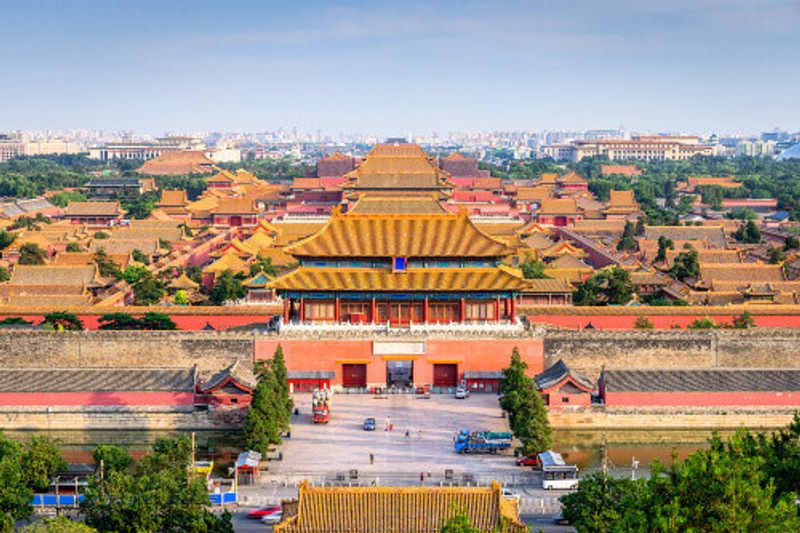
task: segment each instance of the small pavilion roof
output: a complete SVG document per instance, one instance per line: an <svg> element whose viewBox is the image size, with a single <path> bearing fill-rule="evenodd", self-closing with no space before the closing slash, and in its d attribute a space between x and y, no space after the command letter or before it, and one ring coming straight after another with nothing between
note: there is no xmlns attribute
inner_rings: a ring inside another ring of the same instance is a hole
<svg viewBox="0 0 800 533"><path fill-rule="evenodd" d="M186 273L182 273L179 277L172 280L169 284L169 288L174 289L178 289L189 290L196 289L200 286L188 277Z"/></svg>
<svg viewBox="0 0 800 533"><path fill-rule="evenodd" d="M574 384L588 392L595 389L594 384L587 378L578 372L571 370L563 360L559 360L558 362L536 376L534 379L539 390L544 390L560 383L566 379L571 379Z"/></svg>

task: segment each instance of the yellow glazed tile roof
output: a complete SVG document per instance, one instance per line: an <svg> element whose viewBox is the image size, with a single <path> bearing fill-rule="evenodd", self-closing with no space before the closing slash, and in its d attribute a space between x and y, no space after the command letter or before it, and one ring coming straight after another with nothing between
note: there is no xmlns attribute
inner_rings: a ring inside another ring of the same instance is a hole
<svg viewBox="0 0 800 533"><path fill-rule="evenodd" d="M500 485L495 482L489 487L310 487L306 482L300 485L298 501L285 502L292 512L284 522L275 526L275 533L438 533L445 522L457 512L463 510L473 527L482 532L514 533L528 530L520 521L516 505L502 496Z"/></svg>
<svg viewBox="0 0 800 533"><path fill-rule="evenodd" d="M330 220L319 232L288 247L286 252L297 257L497 257L509 255L513 250L504 243L478 229L464 213L453 215L361 215L355 214L341 215L336 209Z"/></svg>
<svg viewBox="0 0 800 533"><path fill-rule="evenodd" d="M388 269L368 268L346 268L300 267L278 278L269 285L273 288L283 290L330 291L414 291L437 292L464 291L514 291L528 289L532 280L524 280L517 270L504 266L493 268L438 268L410 269L405 272L395 273Z"/></svg>

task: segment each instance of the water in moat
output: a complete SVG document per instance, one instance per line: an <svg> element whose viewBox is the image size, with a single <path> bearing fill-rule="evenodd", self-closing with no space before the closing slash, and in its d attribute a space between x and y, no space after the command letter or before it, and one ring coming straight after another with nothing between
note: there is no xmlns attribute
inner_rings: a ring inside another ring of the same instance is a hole
<svg viewBox="0 0 800 533"><path fill-rule="evenodd" d="M562 454L566 461L577 464L584 473L598 468L602 460L604 445L610 470L622 475L630 472L632 461L637 459L639 470L646 471L653 459L669 463L672 457L684 458L696 450L708 445L708 440L712 433L710 430L641 430L580 431L554 430L554 449ZM34 434L52 436L61 442L65 460L71 463L92 463L92 450L99 444L111 443L124 447L137 457L145 454L158 437L190 433L182 432L88 430L84 431L6 431L7 436L23 440ZM233 431L197 431L195 435L197 459L214 459L218 474L224 475L242 448L241 432ZM722 431L721 436L730 435L731 431Z"/></svg>

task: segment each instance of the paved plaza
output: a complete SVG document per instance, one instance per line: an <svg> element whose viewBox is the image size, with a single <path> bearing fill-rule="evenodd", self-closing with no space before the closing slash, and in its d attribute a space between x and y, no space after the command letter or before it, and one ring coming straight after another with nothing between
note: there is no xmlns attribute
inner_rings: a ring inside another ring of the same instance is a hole
<svg viewBox="0 0 800 533"><path fill-rule="evenodd" d="M483 476L493 474L520 475L531 470L517 467L511 450L497 455L473 454L458 454L453 449L453 439L459 429L508 431L508 425L498 405L498 397L493 394L474 394L466 400L457 400L451 395L432 395L428 400L407 394L383 396L338 394L334 397L330 422L326 424L312 424L310 395L295 395L295 401L300 413L293 418L291 438L282 445L283 460L271 462L269 476L293 476L303 474L310 476L331 475L357 469L362 480L396 475L407 477L430 472L434 479L443 477L446 469L452 469L457 477L469 472ZM375 417L377 424L377 431L363 431L362 424L366 417ZM395 429L386 432L387 418ZM370 464L370 453L374 458L374 463Z"/></svg>

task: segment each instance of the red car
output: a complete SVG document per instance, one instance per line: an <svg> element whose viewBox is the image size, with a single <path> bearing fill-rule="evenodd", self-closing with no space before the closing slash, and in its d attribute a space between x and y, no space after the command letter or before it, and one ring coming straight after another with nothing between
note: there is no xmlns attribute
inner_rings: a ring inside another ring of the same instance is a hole
<svg viewBox="0 0 800 533"><path fill-rule="evenodd" d="M261 519L266 516L274 514L282 510L282 507L279 505L270 506L261 508L254 510L247 514L247 518L254 519Z"/></svg>
<svg viewBox="0 0 800 533"><path fill-rule="evenodd" d="M523 457L518 457L516 460L516 466L529 466L534 467L539 466L539 461L538 456L527 456Z"/></svg>

